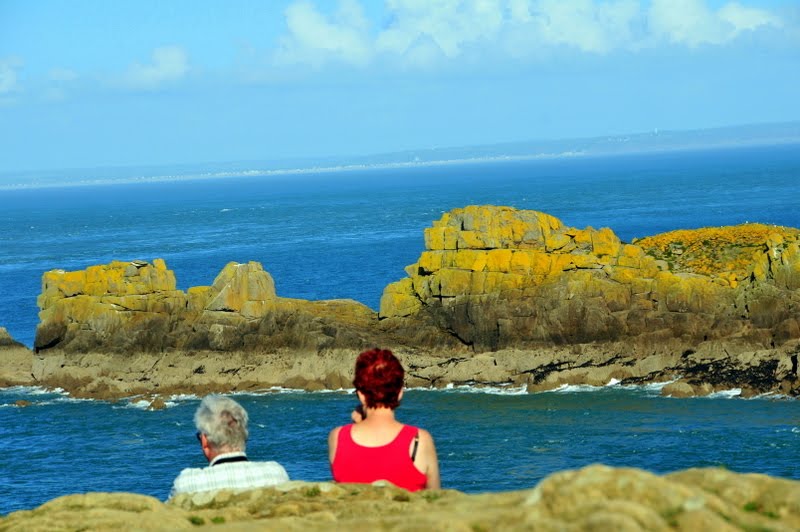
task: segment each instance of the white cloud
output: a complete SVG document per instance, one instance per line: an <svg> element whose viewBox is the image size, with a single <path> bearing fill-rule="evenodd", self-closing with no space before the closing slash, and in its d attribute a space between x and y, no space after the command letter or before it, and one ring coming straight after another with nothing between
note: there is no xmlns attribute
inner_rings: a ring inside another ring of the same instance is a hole
<svg viewBox="0 0 800 532"><path fill-rule="evenodd" d="M22 60L16 57L7 57L0 59L0 96L4 96L21 90L19 83L17 72L23 65Z"/></svg>
<svg viewBox="0 0 800 532"><path fill-rule="evenodd" d="M639 3L634 0L619 0L611 2L596 3L591 0L576 0L569 2L554 0L542 0L533 4L533 13L526 29L539 37L541 44L547 46L562 45L593 53L606 53L632 40L630 25L639 14Z"/></svg>
<svg viewBox="0 0 800 532"><path fill-rule="evenodd" d="M729 23L734 29L734 36L746 30L754 30L762 26L767 26L782 27L782 22L780 18L764 10L745 7L736 2L732 2L722 7L718 12L718 16L723 20Z"/></svg>
<svg viewBox="0 0 800 532"><path fill-rule="evenodd" d="M464 46L495 38L502 29L504 22L504 8L501 3L489 0L442 0L435 2L420 0L389 0L386 5L392 16L393 24L379 34L376 40L377 51L401 55L414 50L420 45L428 46L433 42L445 57L454 58L461 54Z"/></svg>
<svg viewBox="0 0 800 532"><path fill-rule="evenodd" d="M385 26L371 30L359 0L340 0L336 14L327 17L309 0L298 0L285 11L288 32L282 39L276 58L282 64L301 63L319 66L333 60L361 67L385 59L407 65L428 67L469 54L499 53L519 58L543 55L558 47L594 54L605 54L620 50L637 50L666 42L688 47L725 44L747 31L781 25L781 19L770 11L730 2L713 11L707 4L708 0L522 0L387 0L384 5Z"/></svg>
<svg viewBox="0 0 800 532"><path fill-rule="evenodd" d="M654 37L674 43L695 47L699 45L721 45L734 39L744 31L757 29L763 26L781 26L781 19L765 10L745 7L735 2L726 4L716 11L712 11L703 0L653 0L648 15L649 27Z"/></svg>
<svg viewBox="0 0 800 532"><path fill-rule="evenodd" d="M338 12L330 20L319 12L313 4L307 1L295 2L288 7L285 13L289 34L282 38L280 47L276 53L276 60L280 63L308 63L319 65L330 59L334 59L355 65L365 65L370 61L372 54L370 40L368 36L368 23L361 6L356 0L340 0Z"/></svg>
<svg viewBox="0 0 800 532"><path fill-rule="evenodd" d="M185 76L189 69L188 55L181 46L165 46L154 49L152 53L152 61L149 65L136 63L130 66L120 80L121 85L128 88L138 89L153 90L167 83L178 81Z"/></svg>
<svg viewBox="0 0 800 532"><path fill-rule="evenodd" d="M48 76L51 81L58 82L69 82L77 80L80 76L74 71L69 69L63 68L54 68L49 71Z"/></svg>

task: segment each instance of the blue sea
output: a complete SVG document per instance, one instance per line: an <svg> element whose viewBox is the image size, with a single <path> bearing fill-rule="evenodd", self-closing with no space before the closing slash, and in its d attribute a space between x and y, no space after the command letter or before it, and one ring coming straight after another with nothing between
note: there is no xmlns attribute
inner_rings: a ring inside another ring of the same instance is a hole
<svg viewBox="0 0 800 532"><path fill-rule="evenodd" d="M800 145L787 145L589 157L571 157L277 173L243 172L216 179L180 176L98 185L85 177L102 173L108 183L129 170L64 171L64 175L82 186L0 187L0 324L25 345L33 345L42 272L52 269L76 270L116 260L164 258L176 274L179 289L209 284L228 261L259 261L274 278L278 296L310 299L352 298L376 309L384 286L405 276L404 267L416 261L423 248L423 230L446 211L471 204L492 204L544 211L575 227L610 227L625 241L674 229L757 222L800 227ZM660 473L709 464L800 479L800 408L797 401L779 398L735 399L735 392L699 399L662 399L657 387L626 388L619 385L593 389L576 387L530 395L517 390L409 390L399 413L401 419L428 428L436 438L445 487L474 492L529 488L549 473L594 463L639 467ZM165 498L172 480L181 468L203 465L190 420L198 399L192 396L171 398L167 410L148 412L134 400L115 402L85 401L34 388L0 389L0 514L35 506L61 494L86 491L132 491ZM294 479L329 480L324 438L332 423L346 423L354 396L345 392L310 393L273 391L238 397L249 408L254 424L250 452L254 458L279 460ZM33 403L27 408L14 406L19 398Z"/></svg>

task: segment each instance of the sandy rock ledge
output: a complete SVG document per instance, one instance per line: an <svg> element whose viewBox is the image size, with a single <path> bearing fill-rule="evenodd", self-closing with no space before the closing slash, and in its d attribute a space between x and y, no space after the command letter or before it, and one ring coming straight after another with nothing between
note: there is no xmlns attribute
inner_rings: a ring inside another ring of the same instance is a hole
<svg viewBox="0 0 800 532"><path fill-rule="evenodd" d="M800 482L753 474L740 474L722 469L691 469L659 477L641 470L594 465L578 470L565 471L548 476L535 489L470 495L451 490L410 493L390 485L357 485L292 481L273 488L239 492L226 491L181 495L165 504L149 496L121 493L92 493L59 497L33 510L15 512L0 519L1 531L134 530L181 530L210 527L216 530L242 531L253 530L534 530L553 531L607 530L624 531L711 530L721 531L752 530L790 531L800 529Z"/></svg>

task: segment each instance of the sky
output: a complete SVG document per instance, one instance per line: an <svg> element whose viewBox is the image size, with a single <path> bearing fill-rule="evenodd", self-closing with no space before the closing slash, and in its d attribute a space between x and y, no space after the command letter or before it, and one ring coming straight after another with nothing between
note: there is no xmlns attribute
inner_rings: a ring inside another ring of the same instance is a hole
<svg viewBox="0 0 800 532"><path fill-rule="evenodd" d="M267 1L217 0L0 0L0 171L353 156L407 150L703 128L800 120L800 0L273 0Z"/></svg>

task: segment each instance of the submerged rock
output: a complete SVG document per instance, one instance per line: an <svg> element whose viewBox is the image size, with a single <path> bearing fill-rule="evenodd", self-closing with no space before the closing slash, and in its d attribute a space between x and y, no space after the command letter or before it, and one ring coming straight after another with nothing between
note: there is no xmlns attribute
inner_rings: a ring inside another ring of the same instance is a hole
<svg viewBox="0 0 800 532"><path fill-rule="evenodd" d="M165 504L149 496L118 493L93 493L60 497L32 510L15 512L0 519L0 529L9 531L34 530L107 530L111 529L182 530L209 524L216 530L623 530L639 531L688 530L797 530L800 526L800 482L761 475L735 473L722 469L694 469L658 476L641 470L594 465L578 470L555 473L529 490L468 495L451 489L411 493L385 483L374 485L290 482L275 487L241 492L222 491L180 495Z"/></svg>

